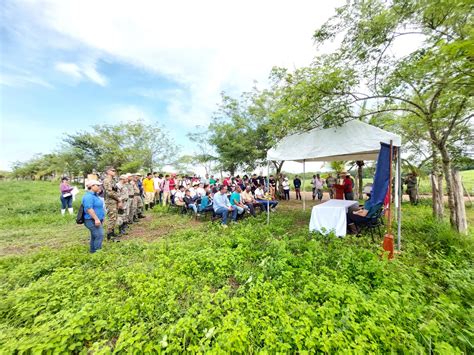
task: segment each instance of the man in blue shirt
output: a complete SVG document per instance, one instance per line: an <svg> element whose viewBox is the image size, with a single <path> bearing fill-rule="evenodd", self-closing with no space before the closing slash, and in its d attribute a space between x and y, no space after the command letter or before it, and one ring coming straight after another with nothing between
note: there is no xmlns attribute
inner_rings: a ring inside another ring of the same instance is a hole
<svg viewBox="0 0 474 355"><path fill-rule="evenodd" d="M82 197L82 203L84 210L84 224L86 228L88 228L91 234L90 245L90 252L94 253L101 248L104 235L103 222L105 215L104 205L102 200L98 195L101 189L102 183L96 180L89 180L87 186L89 191Z"/></svg>
<svg viewBox="0 0 474 355"><path fill-rule="evenodd" d="M227 186L221 185L218 192L214 195L213 205L214 211L216 215L222 215L222 226L227 228L227 218L229 213L232 213L232 220L236 222L237 214L238 212L236 208L232 207L229 200L227 196Z"/></svg>

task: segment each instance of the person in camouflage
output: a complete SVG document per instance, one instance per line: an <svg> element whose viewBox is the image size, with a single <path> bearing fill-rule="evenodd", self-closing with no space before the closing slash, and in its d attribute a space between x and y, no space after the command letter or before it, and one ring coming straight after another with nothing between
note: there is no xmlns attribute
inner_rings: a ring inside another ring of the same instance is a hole
<svg viewBox="0 0 474 355"><path fill-rule="evenodd" d="M106 177L103 182L105 207L106 207L108 220L107 227L107 240L116 240L115 228L118 224L118 209L123 207L117 187L114 178L116 174L116 170L112 167L109 167L105 169Z"/></svg>
<svg viewBox="0 0 474 355"><path fill-rule="evenodd" d="M127 185L130 204L129 212L129 216L128 219L130 224L137 222L136 214L137 206L137 202L135 198L135 182L134 177L132 174L128 174L128 183Z"/></svg>
<svg viewBox="0 0 474 355"><path fill-rule="evenodd" d="M406 191L409 196L410 202L412 205L416 205L418 201L417 200L417 177L416 173L412 172L413 173L408 174L404 180L404 184L408 185L407 186L407 191Z"/></svg>
<svg viewBox="0 0 474 355"><path fill-rule="evenodd" d="M135 172L134 177L134 201L136 208L135 214L136 218L137 222L139 218L144 218L143 211L143 202L139 185L140 174Z"/></svg>
<svg viewBox="0 0 474 355"><path fill-rule="evenodd" d="M117 185L118 191L123 205L121 209L118 209L118 219L119 231L121 236L126 234L126 230L128 222L129 209L128 186L127 188L128 179L127 175L121 175L119 178L119 182Z"/></svg>

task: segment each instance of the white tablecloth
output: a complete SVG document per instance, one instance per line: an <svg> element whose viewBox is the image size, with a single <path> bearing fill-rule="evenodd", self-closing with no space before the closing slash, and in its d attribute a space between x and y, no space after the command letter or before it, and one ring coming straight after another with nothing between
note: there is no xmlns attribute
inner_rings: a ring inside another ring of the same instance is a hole
<svg viewBox="0 0 474 355"><path fill-rule="evenodd" d="M317 231L327 235L331 230L335 232L336 236L342 237L346 235L346 217L349 207L358 205L358 201L346 200L341 200L331 199L331 200L313 207L309 227L310 231Z"/></svg>

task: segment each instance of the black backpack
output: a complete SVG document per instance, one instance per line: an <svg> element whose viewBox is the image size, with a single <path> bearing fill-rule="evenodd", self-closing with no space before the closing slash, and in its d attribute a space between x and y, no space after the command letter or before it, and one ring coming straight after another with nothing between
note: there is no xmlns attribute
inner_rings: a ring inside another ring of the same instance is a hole
<svg viewBox="0 0 474 355"><path fill-rule="evenodd" d="M76 218L76 223L79 224L84 224L85 211L84 210L83 204L81 202L81 204L78 211Z"/></svg>

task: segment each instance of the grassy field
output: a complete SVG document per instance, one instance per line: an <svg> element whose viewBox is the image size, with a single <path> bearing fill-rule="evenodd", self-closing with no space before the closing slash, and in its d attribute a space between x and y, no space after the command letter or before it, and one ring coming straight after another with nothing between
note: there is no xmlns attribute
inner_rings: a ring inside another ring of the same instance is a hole
<svg viewBox="0 0 474 355"><path fill-rule="evenodd" d="M365 237L339 239L308 233L309 209L303 213L298 202L282 203L267 227L264 215L244 221L225 230L210 222L199 222L155 208L121 243L105 243L103 250L91 256L88 252L88 235L84 227L76 225L72 217L60 217L58 186L50 183L11 182L0 184L0 345L1 353L31 352L38 353L184 352L247 353L261 352L392 353L473 353L474 314L472 307L474 288L472 226L470 237L456 235L446 223L432 221L428 200L417 206L404 205L403 252L392 263L380 258L380 245ZM468 207L469 222L474 223L474 211Z"/></svg>

